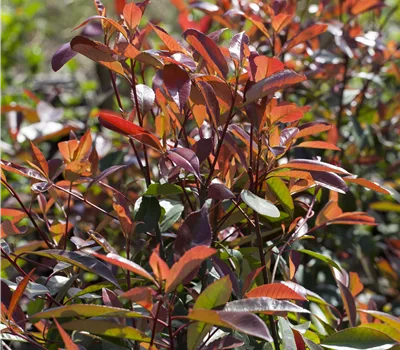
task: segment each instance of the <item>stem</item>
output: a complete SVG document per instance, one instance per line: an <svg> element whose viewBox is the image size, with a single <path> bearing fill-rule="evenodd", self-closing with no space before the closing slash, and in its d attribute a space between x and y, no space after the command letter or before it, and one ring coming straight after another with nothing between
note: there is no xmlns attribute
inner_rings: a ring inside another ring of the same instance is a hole
<svg viewBox="0 0 400 350"><path fill-rule="evenodd" d="M47 236L40 228L35 221L31 213L26 207L18 195L8 183L4 184L7 189L10 193L18 202L22 208L29 218L35 228L36 229L43 240L50 249L55 248L54 244L49 240Z"/></svg>
<svg viewBox="0 0 400 350"><path fill-rule="evenodd" d="M152 334L149 348L151 349L154 342L155 333L156 329L158 316L161 309L162 303L162 301L160 300L157 307L156 313L153 319L154 321L153 320Z"/></svg>
<svg viewBox="0 0 400 350"><path fill-rule="evenodd" d="M68 234L69 216L70 212L70 208L71 196L73 183L72 181L70 182L69 191L68 198L66 216L66 224L64 240L64 245L63 249L66 250L67 246Z"/></svg>
<svg viewBox="0 0 400 350"><path fill-rule="evenodd" d="M101 212L106 215L116 220L118 220L118 218L92 203L88 201L84 198L76 194L71 191L69 191L55 184L53 184L54 187L63 192L71 194L71 196L85 203Z"/></svg>

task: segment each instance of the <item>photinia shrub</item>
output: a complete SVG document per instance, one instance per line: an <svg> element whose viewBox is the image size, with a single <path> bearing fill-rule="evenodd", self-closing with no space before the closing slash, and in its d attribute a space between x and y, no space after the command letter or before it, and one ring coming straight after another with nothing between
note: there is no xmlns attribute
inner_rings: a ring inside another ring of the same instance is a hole
<svg viewBox="0 0 400 350"><path fill-rule="evenodd" d="M2 279L2 340L6 345L21 342L32 348L96 349L106 347L123 349L396 349L400 340L400 321L391 310L383 309L371 295L379 286L364 286L367 277L389 284L387 294L394 303L398 298L400 245L398 237L389 235L380 242L386 254L370 260L361 253L361 245L339 232L356 226L374 227L383 219L374 212L400 211L392 197L389 184L374 182L362 165L394 158L398 149L393 138L399 134L399 119L391 118L398 110L368 96L399 78L396 62L400 56L395 43L384 44L380 35L393 12L389 12L375 31L363 31L363 15L381 16L384 5L382 1L326 1L315 4L292 1L253 2L249 1L186 2L171 1L179 10L178 22L183 31L180 41L157 24L141 20L150 2L116 2L117 16L109 17L103 3L95 0L96 13L74 29L83 31L58 49L51 60L55 72L75 57L83 56L107 68L116 103L115 110L93 109L83 124L62 121L62 112L30 91L26 91L36 108L12 104L3 106L3 112L18 122L8 129L12 140L21 147L21 116L36 123L38 130L55 121L61 125L54 132L30 138L30 154L24 153L25 162L8 158L1 161L1 183L5 190L1 229ZM387 140L385 155L375 155L371 149L378 138ZM103 36L89 35L84 26L100 22ZM364 187L375 202L362 210ZM50 141L58 145L50 151L43 146ZM375 101L380 107L372 113ZM374 120L366 126L364 118Z"/></svg>

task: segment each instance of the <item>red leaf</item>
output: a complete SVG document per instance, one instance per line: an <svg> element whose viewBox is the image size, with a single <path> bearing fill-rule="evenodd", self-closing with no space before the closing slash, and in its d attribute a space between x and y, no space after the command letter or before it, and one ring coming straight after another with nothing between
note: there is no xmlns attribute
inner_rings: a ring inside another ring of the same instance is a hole
<svg viewBox="0 0 400 350"><path fill-rule="evenodd" d="M275 299L282 300L288 299L301 300L307 300L303 296L297 293L290 288L283 284L279 283L272 283L268 284L262 285L253 289L246 293L245 297L249 298L268 297Z"/></svg>
<svg viewBox="0 0 400 350"><path fill-rule="evenodd" d="M297 135L296 138L301 138L307 136L313 135L324 131L330 130L332 127L332 125L326 122L311 122L298 126L298 127L300 131Z"/></svg>
<svg viewBox="0 0 400 350"><path fill-rule="evenodd" d="M13 293L10 302L8 310L8 314L10 318L11 317L23 294L35 269L33 269L19 282L17 287L16 289Z"/></svg>
<svg viewBox="0 0 400 350"><path fill-rule="evenodd" d="M210 84L207 83L203 81L198 81L198 87L200 91L204 98L206 106L207 111L210 117L210 121L212 121L216 127L218 125L220 117L220 108L215 92Z"/></svg>
<svg viewBox="0 0 400 350"><path fill-rule="evenodd" d="M359 1L355 1L354 5L351 8L351 12L353 15L357 15L372 9L373 8L378 6L381 5L381 0L357 0Z"/></svg>
<svg viewBox="0 0 400 350"><path fill-rule="evenodd" d="M350 280L349 283L349 289L354 298L355 297L364 290L364 286L361 281L359 275L355 272L350 272L349 275Z"/></svg>
<svg viewBox="0 0 400 350"><path fill-rule="evenodd" d="M226 77L229 71L229 69L225 58L220 49L217 45L213 40L202 33L196 30L192 29L188 29L183 33L183 37L196 49L201 56L207 63L211 67L222 77Z"/></svg>
<svg viewBox="0 0 400 350"><path fill-rule="evenodd" d="M123 9L123 15L125 22L132 31L138 26L141 20L142 16L142 12L139 7L135 5L136 4L132 2L127 4L126 4Z"/></svg>
<svg viewBox="0 0 400 350"><path fill-rule="evenodd" d="M160 258L158 250L158 246L153 252L150 257L149 263L153 271L153 272L157 279L160 283L160 285L162 281L166 279L170 272L170 270L168 266L165 261Z"/></svg>
<svg viewBox="0 0 400 350"><path fill-rule="evenodd" d="M104 255L99 254L95 252L91 252L91 254L100 259L111 264L119 267L123 269L123 270L127 270L143 277L149 280L154 283L156 283L156 282L149 272L148 272L143 268L139 265L131 261L116 254L112 253L107 254L106 256Z"/></svg>
<svg viewBox="0 0 400 350"><path fill-rule="evenodd" d="M287 87L301 82L307 79L305 76L288 69L280 71L268 77L263 79L258 82L247 91L246 95L246 104L257 100L268 95L271 95L278 91L283 89Z"/></svg>
<svg viewBox="0 0 400 350"><path fill-rule="evenodd" d="M165 66L162 73L164 84L168 92L181 111L182 111L190 95L191 85L191 81L187 72L176 65L171 64Z"/></svg>
<svg viewBox="0 0 400 350"><path fill-rule="evenodd" d="M124 8L126 3L126 0L114 0L115 8L116 13L120 15L121 14L122 14Z"/></svg>
<svg viewBox="0 0 400 350"><path fill-rule="evenodd" d="M333 144L323 141L305 141L295 146L295 148L307 148L326 149L340 151L341 149Z"/></svg>
<svg viewBox="0 0 400 350"><path fill-rule="evenodd" d="M337 166L327 163L319 161L306 159L296 159L284 164L282 164L277 168L290 168L303 170L310 171L324 171L331 172L339 174L343 174L350 175L346 170Z"/></svg>
<svg viewBox="0 0 400 350"><path fill-rule="evenodd" d="M132 137L141 143L151 147L160 152L164 152L162 146L158 138L143 128L135 124L124 119L116 114L112 114L109 112L99 111L99 120L102 125L107 128L123 135Z"/></svg>
<svg viewBox="0 0 400 350"><path fill-rule="evenodd" d="M81 36L77 36L72 39L71 44L71 48L75 51L91 59L92 60L101 64L113 71L123 76L124 76L124 70L120 62L117 61L113 56L114 52L107 46L98 42L95 42L85 37Z"/></svg>
<svg viewBox="0 0 400 350"><path fill-rule="evenodd" d="M200 266L204 260L208 258L216 253L215 249L203 246L197 246L187 251L172 267L167 277L165 287L165 292L168 293L172 292L189 274Z"/></svg>
<svg viewBox="0 0 400 350"><path fill-rule="evenodd" d="M278 72L284 70L284 64L276 58L272 58L265 56L257 56L249 59L250 63L250 76L251 80L257 82Z"/></svg>
<svg viewBox="0 0 400 350"><path fill-rule="evenodd" d="M343 284L339 281L337 279L337 282L345 308L347 316L349 320L351 327L355 327L356 323L356 319L357 315L355 302L353 296L348 288Z"/></svg>
<svg viewBox="0 0 400 350"><path fill-rule="evenodd" d="M49 174L49 168L45 157L41 151L31 142L30 143L32 152L32 156L34 163L40 167L40 168L44 173L47 177Z"/></svg>
<svg viewBox="0 0 400 350"><path fill-rule="evenodd" d="M328 26L325 24L315 24L296 35L283 46L280 54L281 54L287 51L301 43L302 43L315 37L321 34L327 30Z"/></svg>
<svg viewBox="0 0 400 350"><path fill-rule="evenodd" d="M120 297L128 299L140 305L150 311L153 307L152 298L153 291L151 288L147 287L135 287L124 293L120 295Z"/></svg>
<svg viewBox="0 0 400 350"><path fill-rule="evenodd" d="M64 343L65 347L66 350L78 350L80 349L79 346L74 343L68 334L61 326L57 321L55 318L54 321L56 325Z"/></svg>
<svg viewBox="0 0 400 350"><path fill-rule="evenodd" d="M125 28L122 26L117 22L110 18L100 15L96 15L88 18L82 23L78 26L73 29L72 31L74 31L84 26L90 22L92 20L97 19L108 22L109 24L113 26L127 39L128 39L128 34Z"/></svg>
<svg viewBox="0 0 400 350"><path fill-rule="evenodd" d="M271 23L273 28L276 33L278 33L284 29L291 21L293 17L293 15L282 13L277 14L279 15L273 16Z"/></svg>
<svg viewBox="0 0 400 350"><path fill-rule="evenodd" d="M186 54L187 52L185 48L162 28L158 26L151 24L150 24L153 29L170 51L176 52L180 52Z"/></svg>
<svg viewBox="0 0 400 350"><path fill-rule="evenodd" d="M346 177L342 179L344 180L344 181L357 184L377 192L390 195L391 193L377 184L373 182L363 178L352 178Z"/></svg>

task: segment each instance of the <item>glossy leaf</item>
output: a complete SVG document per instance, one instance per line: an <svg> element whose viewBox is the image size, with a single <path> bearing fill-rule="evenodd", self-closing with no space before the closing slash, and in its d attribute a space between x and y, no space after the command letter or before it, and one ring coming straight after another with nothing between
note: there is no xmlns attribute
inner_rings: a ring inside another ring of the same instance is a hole
<svg viewBox="0 0 400 350"><path fill-rule="evenodd" d="M92 256L93 255L98 258L113 265L117 266L123 269L123 270L127 270L145 278L152 282L156 283L155 282L154 278L143 268L139 265L134 262L131 261L116 254L112 253L107 254L106 256L104 255L99 254L95 252L92 252Z"/></svg>
<svg viewBox="0 0 400 350"><path fill-rule="evenodd" d="M306 80L306 77L291 70L285 69L274 74L261 80L249 89L245 95L246 99L246 104L255 101L268 95L272 95L278 91Z"/></svg>
<svg viewBox="0 0 400 350"><path fill-rule="evenodd" d="M158 138L145 129L118 116L118 115L107 112L101 111L99 114L99 120L102 125L107 128L123 135L127 136L131 136L138 141L157 150L157 151L162 152L162 147Z"/></svg>
<svg viewBox="0 0 400 350"><path fill-rule="evenodd" d="M98 335L116 338L127 339L143 342L149 343L151 339L143 333L136 329L132 327L118 324L114 322L109 321L95 320L75 320L70 322L64 323L62 325L63 328L69 330L75 330L83 332L87 332Z"/></svg>
<svg viewBox="0 0 400 350"><path fill-rule="evenodd" d="M12 316L17 305L20 301L21 297L22 297L24 292L28 285L30 279L34 271L34 269L33 269L21 280L16 289L13 293L10 301L8 309L8 313L9 317Z"/></svg>
<svg viewBox="0 0 400 350"><path fill-rule="evenodd" d="M313 171L309 171L312 176L314 181L321 186L340 193L345 193L349 190L346 184L341 177L336 174L333 172Z"/></svg>
<svg viewBox="0 0 400 350"><path fill-rule="evenodd" d="M311 122L299 126L299 132L296 136L296 138L300 138L320 133L326 131L330 130L332 127L332 125L326 122Z"/></svg>
<svg viewBox="0 0 400 350"><path fill-rule="evenodd" d="M370 315L391 326L395 328L395 329L399 329L400 325L400 318L380 311L372 310L366 310L360 309L357 311Z"/></svg>
<svg viewBox="0 0 400 350"><path fill-rule="evenodd" d="M198 87L200 91L204 98L206 106L207 112L208 113L210 117L210 122L211 120L214 124L215 125L219 125L220 115L220 108L219 103L216 97L215 91L213 89L211 85L203 81L199 81L198 83Z"/></svg>
<svg viewBox="0 0 400 350"><path fill-rule="evenodd" d="M127 39L128 39L128 35L126 29L121 25L117 22L110 18L100 15L95 15L97 16L92 16L87 19L82 23L78 26L73 29L73 31L78 29L84 26L94 19L98 19L102 21L106 22L112 26L119 32Z"/></svg>
<svg viewBox="0 0 400 350"><path fill-rule="evenodd" d="M72 49L73 50L89 58L90 59L103 65L109 69L123 76L124 76L124 71L121 63L116 60L113 56L113 51L108 47L103 44L93 41L85 37L81 36L77 36L72 39L70 44Z"/></svg>
<svg viewBox="0 0 400 350"><path fill-rule="evenodd" d="M301 249L297 252L304 253L313 257L324 262L337 269L340 271L342 271L341 270L340 266L331 259L328 257L322 254L312 251L304 249Z"/></svg>
<svg viewBox="0 0 400 350"><path fill-rule="evenodd" d="M303 296L297 293L292 289L285 285L280 283L270 283L272 284L267 284L259 286L247 292L245 296L248 298L266 297L279 300L291 299L296 300L307 300Z"/></svg>
<svg viewBox="0 0 400 350"><path fill-rule="evenodd" d="M279 166L279 168L289 168L310 171L332 172L338 174L349 175L349 173L344 169L334 165L327 163L319 161L306 159L295 159Z"/></svg>
<svg viewBox="0 0 400 350"><path fill-rule="evenodd" d="M46 250L31 252L28 254L32 254L46 257L58 261L65 262L78 267L83 270L93 273L101 277L114 284L115 286L119 287L119 286L114 276L107 266L101 262L95 259L89 255L79 251L75 251L73 252L54 249L52 250Z"/></svg>
<svg viewBox="0 0 400 350"><path fill-rule="evenodd" d="M224 308L224 311L235 312L243 312L264 313L268 313L270 314L284 312L309 313L309 311L290 302L282 300L278 300L267 297L256 297L245 299L232 301L227 303Z"/></svg>
<svg viewBox="0 0 400 350"><path fill-rule="evenodd" d="M345 307L346 313L348 317L351 326L355 328L357 315L356 312L356 306L354 298L351 293L349 289L342 283L339 281L337 281L342 299Z"/></svg>
<svg viewBox="0 0 400 350"><path fill-rule="evenodd" d="M239 64L241 64L242 60L247 56L246 51L248 52L248 46L250 42L249 38L245 32L240 32L242 33L235 34L232 38L229 44L229 52L232 59L238 60Z"/></svg>
<svg viewBox="0 0 400 350"><path fill-rule="evenodd" d="M223 200L235 198L235 196L224 184L220 183L211 183L208 189L208 198L210 198L218 200Z"/></svg>
<svg viewBox="0 0 400 350"><path fill-rule="evenodd" d="M189 319L206 323L217 326L230 328L246 334L255 336L272 343L272 338L264 322L258 316L245 312L233 312L198 309L191 311L188 316Z"/></svg>
<svg viewBox="0 0 400 350"><path fill-rule="evenodd" d="M247 190L242 190L241 195L242 200L252 209L262 215L263 215L276 218L280 217L280 213L278 208L270 202L253 194L253 193Z"/></svg>
<svg viewBox="0 0 400 350"><path fill-rule="evenodd" d="M172 291L191 273L200 266L203 261L211 256L216 253L215 249L203 246L196 246L185 253L172 267L166 279L165 290L166 293L170 293Z"/></svg>
<svg viewBox="0 0 400 350"><path fill-rule="evenodd" d="M149 86L141 84L137 84L136 87L136 93L138 101L139 109L141 114L144 115L149 111L150 111L154 104L155 100L155 94L154 92ZM133 92L131 94L131 98L135 106L135 100Z"/></svg>

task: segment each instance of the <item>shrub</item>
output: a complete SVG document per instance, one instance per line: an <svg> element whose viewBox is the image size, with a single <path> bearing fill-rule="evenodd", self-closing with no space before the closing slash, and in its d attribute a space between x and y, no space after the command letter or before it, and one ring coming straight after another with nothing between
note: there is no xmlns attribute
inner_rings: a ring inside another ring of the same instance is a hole
<svg viewBox="0 0 400 350"><path fill-rule="evenodd" d="M390 233L384 238L371 229L385 219L377 212L399 211L384 180L395 179L395 168L386 168L378 185L363 167L397 158L398 118L391 118L399 102L387 102L396 87L398 51L393 43L384 44L378 36L394 12L390 9L380 21L377 32L363 32L363 16L372 13L380 19L383 4L379 1L328 2L307 6L285 1L243 4L196 2L187 5L176 0L185 45L154 23L139 24L150 1L125 4L120 21L107 16L103 3L95 1L97 14L83 22L76 30L96 21L102 24L103 42L93 40L85 31L56 50L51 65L57 71L78 53L107 68L117 104L116 110L94 109L81 128L70 122L56 132L34 139L24 166L8 159L1 160L1 181L5 190L2 229L2 339L11 344L18 341L46 349L64 347L68 349L104 347L146 349L321 349L388 349L400 346L399 320L386 306L384 311L373 292L395 303L398 284L399 239ZM37 109L12 104L2 107L10 118L40 116L39 129L61 116L58 110L27 91ZM376 236L385 255L377 251L363 254L362 239L374 240ZM47 154L37 144L56 140L58 149ZM8 131L16 144L20 123ZM205 14L196 21L189 20L192 12ZM371 179L356 177L360 173Z"/></svg>

